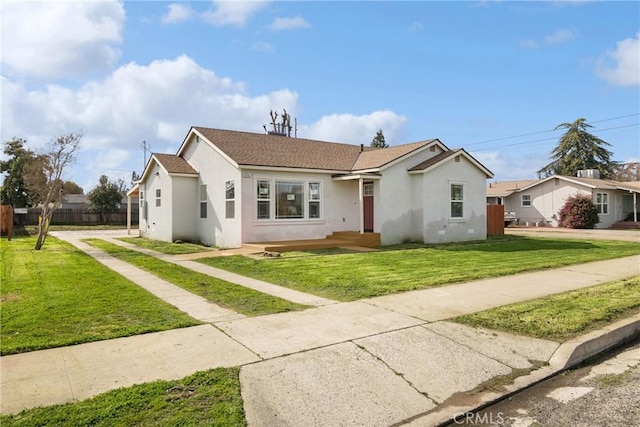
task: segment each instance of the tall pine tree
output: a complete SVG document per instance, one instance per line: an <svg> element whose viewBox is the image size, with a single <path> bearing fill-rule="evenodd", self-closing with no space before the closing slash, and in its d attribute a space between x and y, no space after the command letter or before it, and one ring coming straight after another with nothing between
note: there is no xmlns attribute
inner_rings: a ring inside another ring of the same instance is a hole
<svg viewBox="0 0 640 427"><path fill-rule="evenodd" d="M562 123L554 129L566 128L567 130L560 139L558 144L551 153L552 162L537 171L538 177L544 177L555 175L576 176L578 170L591 169L599 170L601 178L608 178L613 174L618 162L611 161L612 152L605 148L609 143L587 132L592 126L586 123L586 119L580 118L572 123Z"/></svg>
<svg viewBox="0 0 640 427"><path fill-rule="evenodd" d="M385 140L385 138L381 129L379 130L378 130L370 145L373 148L384 148L388 147L388 145Z"/></svg>

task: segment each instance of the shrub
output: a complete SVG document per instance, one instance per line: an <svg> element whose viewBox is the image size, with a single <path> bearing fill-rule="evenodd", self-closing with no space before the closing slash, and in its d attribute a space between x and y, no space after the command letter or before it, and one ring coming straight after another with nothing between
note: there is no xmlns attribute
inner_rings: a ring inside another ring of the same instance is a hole
<svg viewBox="0 0 640 427"><path fill-rule="evenodd" d="M584 229L593 229L599 220L597 208L593 203L591 195L577 194L576 195L569 197L564 205L559 212L559 226L567 228Z"/></svg>

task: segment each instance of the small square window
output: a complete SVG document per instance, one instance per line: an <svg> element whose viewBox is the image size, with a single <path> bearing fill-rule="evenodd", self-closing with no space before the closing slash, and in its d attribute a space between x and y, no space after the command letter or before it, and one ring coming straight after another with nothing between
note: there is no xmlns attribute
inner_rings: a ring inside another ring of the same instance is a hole
<svg viewBox="0 0 640 427"><path fill-rule="evenodd" d="M521 198L521 206L524 207L530 207L531 205L531 195L522 195Z"/></svg>

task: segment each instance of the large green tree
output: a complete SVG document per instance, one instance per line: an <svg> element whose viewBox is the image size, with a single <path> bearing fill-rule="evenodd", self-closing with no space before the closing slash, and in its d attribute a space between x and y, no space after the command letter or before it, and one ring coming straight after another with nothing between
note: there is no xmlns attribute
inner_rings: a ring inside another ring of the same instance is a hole
<svg viewBox="0 0 640 427"><path fill-rule="evenodd" d="M385 138L381 129L379 129L376 134L371 143L370 146L374 148L384 148L388 147L388 145L385 140Z"/></svg>
<svg viewBox="0 0 640 427"><path fill-rule="evenodd" d="M127 190L123 179L119 179L115 181L110 181L106 175L102 175L99 180L99 184L87 194L87 199L89 203L89 211L100 213L101 222L106 222L106 214L118 211L121 201Z"/></svg>
<svg viewBox="0 0 640 427"><path fill-rule="evenodd" d="M612 175L617 163L611 160L612 152L606 149L610 144L586 131L591 127L584 118L580 118L572 123L562 123L554 129L566 128L567 130L560 139L558 144L551 153L552 162L546 165L537 171L539 178L554 175L576 176L578 170L591 169L599 170L601 178L607 178Z"/></svg>
<svg viewBox="0 0 640 427"><path fill-rule="evenodd" d="M23 139L15 137L12 141L5 141L3 153L9 157L5 160L0 161L0 173L6 173L2 187L0 187L0 199L2 203L11 205L15 208L30 207L31 203L28 190L24 178L27 166L35 157L34 153L26 148L27 142Z"/></svg>

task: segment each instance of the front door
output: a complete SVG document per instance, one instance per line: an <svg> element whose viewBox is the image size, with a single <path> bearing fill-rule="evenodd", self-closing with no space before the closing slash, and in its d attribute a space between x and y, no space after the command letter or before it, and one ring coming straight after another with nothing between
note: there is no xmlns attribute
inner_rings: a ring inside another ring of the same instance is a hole
<svg viewBox="0 0 640 427"><path fill-rule="evenodd" d="M363 184L363 198L364 232L373 232L374 226L374 188L372 182L368 182Z"/></svg>

